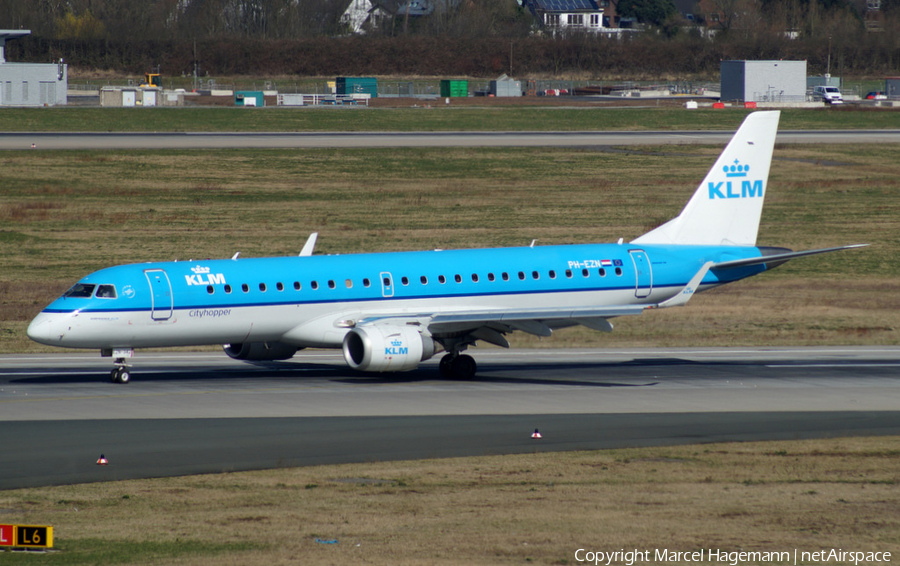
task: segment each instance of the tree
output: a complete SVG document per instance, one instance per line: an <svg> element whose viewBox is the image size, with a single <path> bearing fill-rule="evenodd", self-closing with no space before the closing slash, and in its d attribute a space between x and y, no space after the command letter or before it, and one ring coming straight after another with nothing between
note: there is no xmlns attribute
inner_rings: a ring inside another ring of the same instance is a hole
<svg viewBox="0 0 900 566"><path fill-rule="evenodd" d="M619 16L635 18L640 22L660 26L668 17L678 12L673 0L620 0L616 6L616 11Z"/></svg>
<svg viewBox="0 0 900 566"><path fill-rule="evenodd" d="M58 39L70 39L81 40L100 39L104 37L106 33L104 24L92 15L88 9L84 14L77 16L71 12L66 13L63 17L56 20L56 34Z"/></svg>

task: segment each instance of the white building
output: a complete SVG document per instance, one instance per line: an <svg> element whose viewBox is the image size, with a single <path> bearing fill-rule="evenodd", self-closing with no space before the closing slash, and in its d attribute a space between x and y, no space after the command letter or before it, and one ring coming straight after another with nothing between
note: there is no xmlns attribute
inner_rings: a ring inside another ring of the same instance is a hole
<svg viewBox="0 0 900 566"><path fill-rule="evenodd" d="M522 0L524 6L528 8L539 22L542 28L555 32L559 31L592 32L597 33L610 32L610 19L608 14L605 18L605 9L599 4L608 4L608 2L599 2L595 0Z"/></svg>
<svg viewBox="0 0 900 566"><path fill-rule="evenodd" d="M761 102L806 102L806 93L807 61L797 61L765 60L763 61L723 61L720 66L721 78L721 100L726 101Z"/></svg>
<svg viewBox="0 0 900 566"><path fill-rule="evenodd" d="M44 106L65 105L67 101L67 66L63 62L46 64L36 63L8 63L5 57L5 47L8 40L19 38L31 34L30 30L0 30L0 106Z"/></svg>

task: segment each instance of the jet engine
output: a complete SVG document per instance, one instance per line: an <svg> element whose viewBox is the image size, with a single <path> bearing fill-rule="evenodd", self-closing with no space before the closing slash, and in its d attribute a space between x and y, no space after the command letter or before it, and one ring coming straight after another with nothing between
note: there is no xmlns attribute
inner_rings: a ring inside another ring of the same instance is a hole
<svg viewBox="0 0 900 566"><path fill-rule="evenodd" d="M354 328L346 334L343 343L343 352L345 360L350 367L362 371L388 372L393 371L406 371L414 369L423 361L431 358L438 347L432 338L423 335L414 327L381 325Z"/></svg>
<svg viewBox="0 0 900 566"><path fill-rule="evenodd" d="M253 343L227 344L223 345L223 349L228 356L234 359L249 361L262 361L285 360L291 358L300 349L296 346L279 342L255 342Z"/></svg>

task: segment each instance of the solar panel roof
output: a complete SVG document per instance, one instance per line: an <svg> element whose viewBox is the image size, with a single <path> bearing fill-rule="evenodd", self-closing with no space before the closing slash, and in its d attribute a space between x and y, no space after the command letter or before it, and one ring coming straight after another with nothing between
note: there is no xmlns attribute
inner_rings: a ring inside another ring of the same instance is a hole
<svg viewBox="0 0 900 566"><path fill-rule="evenodd" d="M583 10L599 10L595 0L532 0L538 9L553 11L567 12Z"/></svg>

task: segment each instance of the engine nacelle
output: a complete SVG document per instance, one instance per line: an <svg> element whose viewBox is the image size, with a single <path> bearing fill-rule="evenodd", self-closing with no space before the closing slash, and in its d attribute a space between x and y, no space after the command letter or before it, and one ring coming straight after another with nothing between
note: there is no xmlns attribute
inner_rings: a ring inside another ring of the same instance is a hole
<svg viewBox="0 0 900 566"><path fill-rule="evenodd" d="M346 335L343 342L343 352L345 360L350 367L362 371L388 372L413 370L423 361L433 356L436 349L434 339L421 335L415 327L382 325L351 329Z"/></svg>
<svg viewBox="0 0 900 566"><path fill-rule="evenodd" d="M291 358L297 352L299 347L279 342L255 342L253 343L229 344L223 345L223 349L228 356L234 359L249 361L262 361L285 360Z"/></svg>

